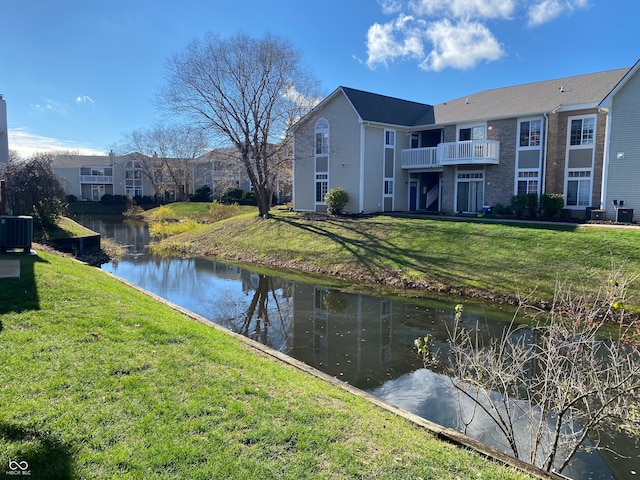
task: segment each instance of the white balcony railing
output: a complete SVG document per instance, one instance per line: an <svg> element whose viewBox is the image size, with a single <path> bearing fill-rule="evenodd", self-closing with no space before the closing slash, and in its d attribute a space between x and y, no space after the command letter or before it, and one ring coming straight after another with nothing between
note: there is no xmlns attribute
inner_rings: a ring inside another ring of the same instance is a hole
<svg viewBox="0 0 640 480"><path fill-rule="evenodd" d="M500 142L491 140L474 140L472 141L450 142L440 144L436 147L421 148L413 149L406 149L402 151L402 168L408 169L415 168L422 168L437 167L445 165L470 165L499 164L499 156Z"/></svg>
<svg viewBox="0 0 640 480"><path fill-rule="evenodd" d="M80 183L101 184L113 184L113 176L97 175L80 175Z"/></svg>

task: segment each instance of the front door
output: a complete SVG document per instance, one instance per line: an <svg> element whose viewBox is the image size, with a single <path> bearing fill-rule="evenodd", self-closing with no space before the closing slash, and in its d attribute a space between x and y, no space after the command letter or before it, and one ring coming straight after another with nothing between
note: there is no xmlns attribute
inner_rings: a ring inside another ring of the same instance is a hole
<svg viewBox="0 0 640 480"><path fill-rule="evenodd" d="M463 212L470 213L482 211L483 205L483 186L484 182L482 173L475 173L458 173L456 204L456 211L461 213Z"/></svg>
<svg viewBox="0 0 640 480"><path fill-rule="evenodd" d="M103 185L92 185L92 200L95 201L100 201L102 197L105 193L105 186Z"/></svg>
<svg viewBox="0 0 640 480"><path fill-rule="evenodd" d="M418 182L416 181L410 181L409 204L409 210L412 211L416 211L417 209Z"/></svg>

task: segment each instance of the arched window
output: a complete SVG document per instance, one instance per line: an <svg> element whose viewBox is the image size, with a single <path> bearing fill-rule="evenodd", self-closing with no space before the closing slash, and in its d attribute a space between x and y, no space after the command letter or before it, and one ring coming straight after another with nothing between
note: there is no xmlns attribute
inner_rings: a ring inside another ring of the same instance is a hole
<svg viewBox="0 0 640 480"><path fill-rule="evenodd" d="M327 120L322 118L316 122L315 133L315 155L328 155L329 151L329 124Z"/></svg>
<svg viewBox="0 0 640 480"><path fill-rule="evenodd" d="M326 119L322 118L316 122L315 131L315 204L324 204L324 197L328 190L329 180L329 123Z"/></svg>
<svg viewBox="0 0 640 480"><path fill-rule="evenodd" d="M130 197L143 196L143 171L141 163L133 160L126 163L124 171L125 175L125 194Z"/></svg>

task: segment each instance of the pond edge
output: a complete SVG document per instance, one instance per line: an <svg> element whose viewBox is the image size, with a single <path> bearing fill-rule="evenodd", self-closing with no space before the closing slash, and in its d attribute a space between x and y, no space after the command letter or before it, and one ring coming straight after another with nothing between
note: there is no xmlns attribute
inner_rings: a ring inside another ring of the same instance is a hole
<svg viewBox="0 0 640 480"><path fill-rule="evenodd" d="M430 432L437 438L457 446L466 448L494 461L514 468L542 480L570 480L569 477L552 472L547 472L532 465L486 445L453 429L443 427L437 424L382 400L377 397L323 372L283 353L230 330L161 297L111 273L100 270L101 272L114 278L126 285L182 314L190 319L220 331L239 340L249 347L278 361L289 365L357 396L379 407L405 419L413 424Z"/></svg>

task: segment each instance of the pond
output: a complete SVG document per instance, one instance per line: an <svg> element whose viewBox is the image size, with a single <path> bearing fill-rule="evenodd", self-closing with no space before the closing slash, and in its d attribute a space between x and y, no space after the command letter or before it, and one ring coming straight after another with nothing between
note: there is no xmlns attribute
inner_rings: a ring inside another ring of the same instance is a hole
<svg viewBox="0 0 640 480"><path fill-rule="evenodd" d="M449 328L453 323L455 305L460 299L422 299L388 298L348 293L314 281L287 280L278 271L267 274L203 258L162 258L150 253L148 231L145 223L104 218L79 218L80 223L126 247L128 252L124 258L104 264L101 268L229 329L280 351L386 401L445 427L460 429L460 406L464 404L446 376L424 368L414 346L414 340L427 334L434 339L436 348L446 348ZM640 478L639 449L632 439L616 437L615 450L628 458L605 451L578 454L563 474L576 479L609 479ZM490 333L498 336L513 314L502 308L471 302L465 302L464 321L469 326L485 325ZM496 448L504 448L497 434L480 415L468 428L466 433Z"/></svg>

